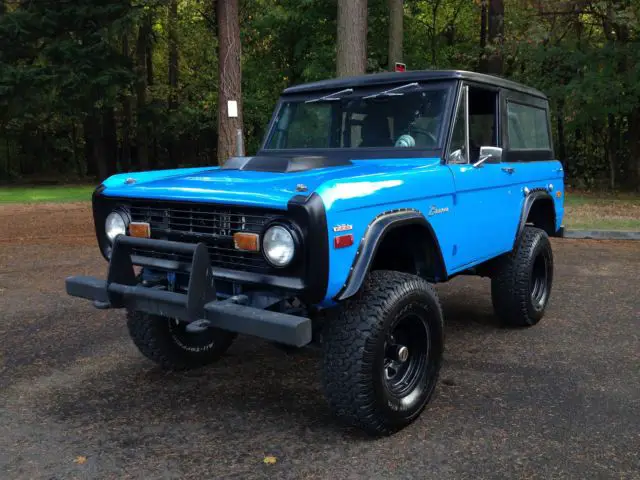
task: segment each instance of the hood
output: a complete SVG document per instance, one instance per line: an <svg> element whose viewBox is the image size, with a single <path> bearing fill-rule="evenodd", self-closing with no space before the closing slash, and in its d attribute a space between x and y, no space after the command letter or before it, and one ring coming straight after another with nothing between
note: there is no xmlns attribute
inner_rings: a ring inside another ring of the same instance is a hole
<svg viewBox="0 0 640 480"><path fill-rule="evenodd" d="M115 197L186 201L256 206L285 210L290 199L297 195L308 195L316 191L323 183L343 179L349 179L427 166L433 163L439 163L438 159L422 159L363 160L354 160L344 164L309 169L304 171L273 172L214 167L195 168L131 173L114 175L103 182L105 189L102 195Z"/></svg>

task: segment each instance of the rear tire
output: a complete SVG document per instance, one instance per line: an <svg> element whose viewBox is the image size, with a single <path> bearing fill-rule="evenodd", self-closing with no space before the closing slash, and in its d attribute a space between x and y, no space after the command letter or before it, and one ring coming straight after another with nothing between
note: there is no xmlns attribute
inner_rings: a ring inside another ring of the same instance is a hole
<svg viewBox="0 0 640 480"><path fill-rule="evenodd" d="M441 366L444 343L442 311L434 288L421 278L404 273L389 271L374 271L369 276L361 292L347 302L338 314L327 321L323 338L324 359L323 385L330 407L337 416L349 424L358 427L371 435L387 435L402 429L417 418L433 395Z"/></svg>
<svg viewBox="0 0 640 480"><path fill-rule="evenodd" d="M192 333L185 331L186 323L170 318L133 311L127 311L127 324L130 335L134 343L142 354L159 365L162 369L177 371L188 370L204 366L214 362L220 358L230 346L237 335L223 330L211 328L198 333Z"/></svg>
<svg viewBox="0 0 640 480"><path fill-rule="evenodd" d="M526 226L523 231L518 244L514 251L499 261L497 273L493 276L491 286L494 311L504 324L508 326L523 327L533 326L539 322L543 316L550 297L553 278L553 256L550 242L546 233L542 229Z"/></svg>

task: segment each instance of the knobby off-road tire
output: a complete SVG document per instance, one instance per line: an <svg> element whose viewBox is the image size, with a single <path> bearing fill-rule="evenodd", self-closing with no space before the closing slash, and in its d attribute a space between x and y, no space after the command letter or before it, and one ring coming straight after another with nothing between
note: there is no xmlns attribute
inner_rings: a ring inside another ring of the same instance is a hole
<svg viewBox="0 0 640 480"><path fill-rule="evenodd" d="M492 278L491 286L493 307L496 314L506 326L523 327L532 326L538 323L542 318L550 297L553 278L553 256L550 242L546 232L537 228L526 226L522 234L520 240L513 252L501 259L497 272Z"/></svg>
<svg viewBox="0 0 640 480"><path fill-rule="evenodd" d="M141 353L164 369L177 371L193 369L209 364L219 359L230 346L237 335L223 330L211 328L198 333L190 333L185 330L186 323L170 318L148 314L140 312L130 311L127 314L127 324L130 336Z"/></svg>
<svg viewBox="0 0 640 480"><path fill-rule="evenodd" d="M388 435L405 427L417 418L432 397L440 370L444 346L443 317L439 301L434 288L421 278L408 274L389 271L374 271L369 276L361 292L347 303L337 314L326 323L323 338L323 386L331 409L342 420L373 435ZM408 349L408 358L403 362L398 360L399 350L403 346Z"/></svg>

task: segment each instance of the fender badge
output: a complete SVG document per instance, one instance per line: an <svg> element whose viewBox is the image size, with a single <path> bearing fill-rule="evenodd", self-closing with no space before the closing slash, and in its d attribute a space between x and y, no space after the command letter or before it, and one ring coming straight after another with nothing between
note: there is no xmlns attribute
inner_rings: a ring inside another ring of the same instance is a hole
<svg viewBox="0 0 640 480"><path fill-rule="evenodd" d="M434 205L432 205L428 213L428 216L432 216L449 212L449 208L448 207L438 208Z"/></svg>
<svg viewBox="0 0 640 480"><path fill-rule="evenodd" d="M349 231L353 229L353 226L349 224L341 224L333 227L333 231L336 232L340 232Z"/></svg>

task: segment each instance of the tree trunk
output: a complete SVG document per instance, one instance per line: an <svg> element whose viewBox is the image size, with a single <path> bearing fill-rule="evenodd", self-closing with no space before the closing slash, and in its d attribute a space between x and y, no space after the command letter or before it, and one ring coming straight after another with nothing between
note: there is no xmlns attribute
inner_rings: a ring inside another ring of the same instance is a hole
<svg viewBox="0 0 640 480"><path fill-rule="evenodd" d="M148 24L144 19L142 23L139 27L136 48L136 71L137 75L136 88L137 130L136 134L137 138L137 165L140 170L147 170L149 167L149 157L148 146L149 140L147 118L146 120L147 62L147 50Z"/></svg>
<svg viewBox="0 0 640 480"><path fill-rule="evenodd" d="M608 114L608 129L606 154L609 166L610 175L609 176L611 190L614 190L616 186L617 162L617 138L618 134L617 123L614 114Z"/></svg>
<svg viewBox="0 0 640 480"><path fill-rule="evenodd" d="M72 148L72 153L74 164L76 167L78 176L83 177L86 173L86 167L81 158L78 154L78 143L77 128L76 119L74 118L71 122L71 129L70 136Z"/></svg>
<svg viewBox="0 0 640 480"><path fill-rule="evenodd" d="M240 19L238 15L238 0L214 0L216 4L216 13L218 25L218 40L219 44L218 61L218 164L222 165L230 157L236 155L237 149L236 141L238 129L242 128L242 72L241 59L242 49L240 43ZM229 117L229 101L237 101L237 117Z"/></svg>
<svg viewBox="0 0 640 480"><path fill-rule="evenodd" d="M168 60L168 81L170 89L169 94L169 109L174 110L177 106L178 71L179 64L178 53L177 23L178 19L178 0L171 0L169 6L168 39L169 37Z"/></svg>
<svg viewBox="0 0 640 480"><path fill-rule="evenodd" d="M106 110L100 110L92 108L85 119L84 124L85 148L85 153L87 160L87 173L98 178L101 181L109 176L109 172L107 155L107 143L105 139L104 123Z"/></svg>
<svg viewBox="0 0 640 480"><path fill-rule="evenodd" d="M502 51L504 36L504 0L489 0L488 27L488 40L491 47L491 51L488 60L488 73L499 75L503 73L503 56Z"/></svg>
<svg viewBox="0 0 640 480"><path fill-rule="evenodd" d="M86 173L91 176L99 177L98 173L97 162L95 157L94 146L96 134L99 128L96 120L95 111L92 109L85 118L83 123L84 149L84 154L86 161Z"/></svg>
<svg viewBox="0 0 640 480"><path fill-rule="evenodd" d="M93 157L96 163L97 171L97 175L100 182L105 179L109 176L107 172L106 163L106 158L105 143L102 135L94 138L93 145Z"/></svg>
<svg viewBox="0 0 640 480"><path fill-rule="evenodd" d="M487 42L487 4L488 0L481 0L480 37L480 52L479 67L479 71L485 73L488 71L488 59L486 50Z"/></svg>
<svg viewBox="0 0 640 480"><path fill-rule="evenodd" d="M216 9L219 45L219 71L218 114L218 133L217 154L218 162L221 166L228 158L235 155L237 150L236 140L237 136L237 130L242 128L241 53L238 5L238 0L214 0L216 4ZM228 102L237 101L237 117L229 117Z"/></svg>
<svg viewBox="0 0 640 480"><path fill-rule="evenodd" d="M148 12L144 19L145 27L145 53L146 65L147 85L150 86L154 85L153 53L153 41L152 37L153 33L153 16L151 12Z"/></svg>
<svg viewBox="0 0 640 480"><path fill-rule="evenodd" d="M129 171L131 167L131 139L132 111L131 98L128 89L126 89L121 96L122 108L122 146L120 162L120 169L124 171ZM122 48L123 56L130 59L130 53L128 32L122 36Z"/></svg>
<svg viewBox="0 0 640 480"><path fill-rule="evenodd" d="M627 168L627 174L629 178L629 186L636 191L640 191L640 106L636 106L632 112L629 119L629 126L630 152Z"/></svg>
<svg viewBox="0 0 640 480"><path fill-rule="evenodd" d="M362 74L366 73L367 61L367 0L338 0L337 23L337 73L338 77Z"/></svg>
<svg viewBox="0 0 640 480"><path fill-rule="evenodd" d="M168 56L168 80L169 88L168 105L170 114L177 109L178 103L177 93L178 87L178 69L179 65L178 50L177 25L178 19L178 0L170 0L169 9L168 36L169 41ZM178 161L176 153L176 138L175 134L171 134L168 139L168 150L170 167L176 168Z"/></svg>
<svg viewBox="0 0 640 480"><path fill-rule="evenodd" d="M404 8L403 6L404 0L388 0L389 6L389 25L388 66L389 70L394 71L396 63L402 63L403 59L403 30Z"/></svg>
<svg viewBox="0 0 640 480"><path fill-rule="evenodd" d="M565 166L566 154L566 143L564 123L564 108L565 104L563 98L558 100L556 108L557 126L557 130L558 158Z"/></svg>
<svg viewBox="0 0 640 480"><path fill-rule="evenodd" d="M100 159L102 164L99 163L98 168L102 179L110 176L116 172L118 146L116 125L115 116L115 112L113 107L104 107L102 114L102 135L104 154Z"/></svg>

